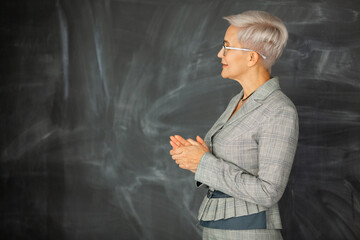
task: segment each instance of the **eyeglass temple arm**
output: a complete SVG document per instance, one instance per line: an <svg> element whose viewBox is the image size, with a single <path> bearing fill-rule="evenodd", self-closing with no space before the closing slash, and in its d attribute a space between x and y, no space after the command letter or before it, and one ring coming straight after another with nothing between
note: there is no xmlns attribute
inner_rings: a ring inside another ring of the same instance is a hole
<svg viewBox="0 0 360 240"><path fill-rule="evenodd" d="M253 51L257 53L262 57L264 58L262 59L267 59L265 58L267 57L262 54L256 51L250 49L242 48L227 47L223 45L224 48L227 49L239 50L248 51Z"/></svg>

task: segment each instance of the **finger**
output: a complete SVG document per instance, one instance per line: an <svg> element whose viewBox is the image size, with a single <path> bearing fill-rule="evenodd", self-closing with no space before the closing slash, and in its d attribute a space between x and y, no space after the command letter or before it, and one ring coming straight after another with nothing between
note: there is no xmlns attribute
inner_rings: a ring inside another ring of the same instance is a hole
<svg viewBox="0 0 360 240"><path fill-rule="evenodd" d="M207 146L205 141L199 136L196 137L198 138L196 138L199 143L208 150L209 150L208 146Z"/></svg>
<svg viewBox="0 0 360 240"><path fill-rule="evenodd" d="M182 146L182 143L177 140L174 136L170 136L170 138L178 147Z"/></svg>
<svg viewBox="0 0 360 240"><path fill-rule="evenodd" d="M179 154L174 153L174 151L173 149L172 152L170 154L172 157L177 156L181 155Z"/></svg>
<svg viewBox="0 0 360 240"><path fill-rule="evenodd" d="M179 143L177 145L174 141L170 141L170 143L173 147L173 149L176 149L180 147L183 147L183 145Z"/></svg>
<svg viewBox="0 0 360 240"><path fill-rule="evenodd" d="M201 144L197 142L190 138L186 140L191 143L193 145L199 146Z"/></svg>
<svg viewBox="0 0 360 240"><path fill-rule="evenodd" d="M177 147L177 148L170 151L170 154L173 155L178 155L183 153L184 151L184 147Z"/></svg>
<svg viewBox="0 0 360 240"><path fill-rule="evenodd" d="M179 164L179 167L183 169L187 169L187 165L183 164Z"/></svg>
<svg viewBox="0 0 360 240"><path fill-rule="evenodd" d="M170 138L172 142L178 146L179 146L179 142L172 136Z"/></svg>
<svg viewBox="0 0 360 240"><path fill-rule="evenodd" d="M175 149L176 148L179 146L177 145L172 141L170 141L171 146Z"/></svg>
<svg viewBox="0 0 360 240"><path fill-rule="evenodd" d="M196 139L198 142L202 144L203 143L205 143L203 139L199 136L197 136Z"/></svg>
<svg viewBox="0 0 360 240"><path fill-rule="evenodd" d="M181 143L186 146L192 145L190 143L185 140L185 139L178 135L175 135L175 138Z"/></svg>
<svg viewBox="0 0 360 240"><path fill-rule="evenodd" d="M206 146L206 144L204 140L199 136L196 137L197 141L197 143L198 141L201 145Z"/></svg>

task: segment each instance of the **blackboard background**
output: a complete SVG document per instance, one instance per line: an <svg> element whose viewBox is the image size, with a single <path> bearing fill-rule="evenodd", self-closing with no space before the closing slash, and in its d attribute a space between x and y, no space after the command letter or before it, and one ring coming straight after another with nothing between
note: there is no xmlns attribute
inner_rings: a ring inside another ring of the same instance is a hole
<svg viewBox="0 0 360 240"><path fill-rule="evenodd" d="M273 68L272 74L279 77L283 91L293 100L299 112L300 124L299 144L288 187L280 203L284 239L360 239L360 78L360 40L359 1L332 0L328 1L276 1L134 0L58 0L13 0L0 2L1 39L0 70L1 123L0 154L0 234L2 239L200 239L201 230L196 224L197 210L205 190L195 188L192 173L179 169L169 156L169 136L175 134L193 138L197 135L203 136L223 111L228 101L242 89L235 81L221 78L220 60L216 56L228 24L222 17L251 9L265 10L281 18L289 29L289 43L282 57Z"/></svg>

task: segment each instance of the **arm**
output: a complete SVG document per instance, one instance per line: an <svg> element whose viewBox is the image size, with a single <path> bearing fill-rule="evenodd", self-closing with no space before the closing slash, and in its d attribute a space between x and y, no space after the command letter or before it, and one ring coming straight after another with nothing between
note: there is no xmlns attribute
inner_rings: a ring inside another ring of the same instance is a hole
<svg viewBox="0 0 360 240"><path fill-rule="evenodd" d="M257 176L252 175L240 167L223 159L219 158L208 152L203 155L198 166L195 176L195 180L203 183L223 192L240 199L267 207L269 207L279 201L286 187L296 149L298 137L298 121L296 109L289 107L281 107L272 113L259 129L258 153L259 169Z"/></svg>

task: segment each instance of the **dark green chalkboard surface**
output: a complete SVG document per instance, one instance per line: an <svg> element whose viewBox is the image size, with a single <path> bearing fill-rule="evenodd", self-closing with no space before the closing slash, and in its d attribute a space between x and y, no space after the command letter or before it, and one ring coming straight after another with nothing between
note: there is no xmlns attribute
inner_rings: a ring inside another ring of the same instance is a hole
<svg viewBox="0 0 360 240"><path fill-rule="evenodd" d="M178 168L169 155L169 135L180 134L188 139L203 136L224 110L229 100L242 89L235 81L221 78L221 62L217 57L228 23L221 17L249 10L265 10L281 18L289 29L289 41L282 57L272 69L272 75L279 77L282 89L294 102L299 112L300 126L299 144L288 186L279 204L284 228L282 232L284 239L299 240L360 239L360 1L329 0L325 1L192 0L11 0L0 3L0 191L0 239L125 239L166 240L201 239L201 229L196 224L197 211L206 189L196 189L193 174Z"/></svg>

